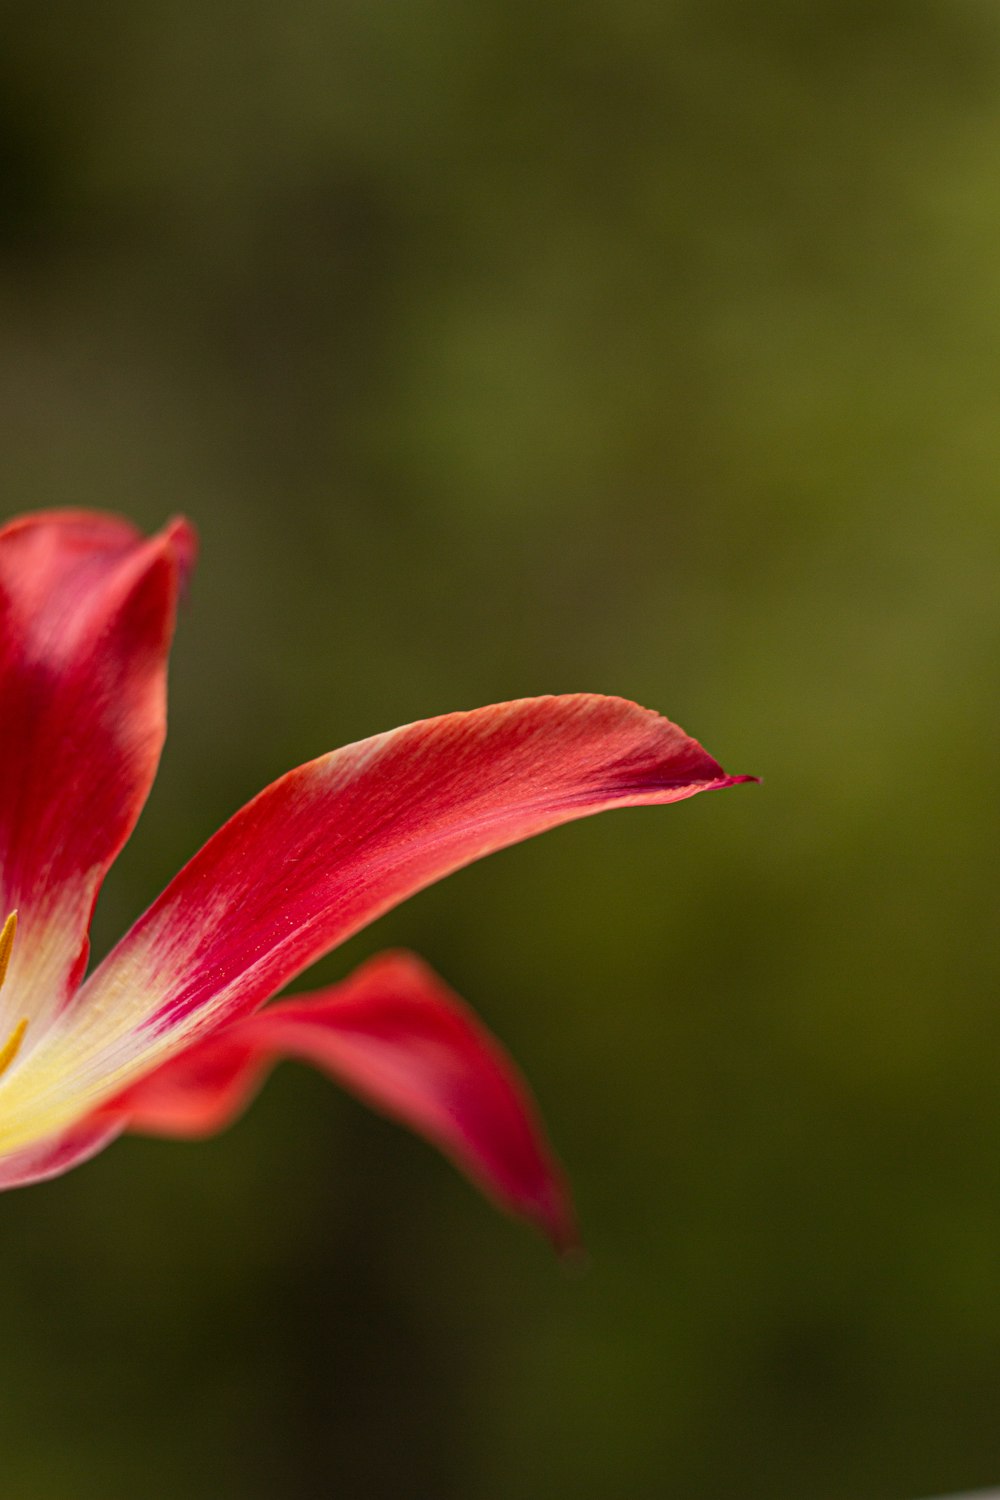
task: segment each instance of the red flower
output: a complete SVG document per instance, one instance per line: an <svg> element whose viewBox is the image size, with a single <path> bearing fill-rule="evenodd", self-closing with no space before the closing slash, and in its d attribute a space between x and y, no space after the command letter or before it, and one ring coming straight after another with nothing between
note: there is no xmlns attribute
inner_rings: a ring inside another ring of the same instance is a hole
<svg viewBox="0 0 1000 1500"><path fill-rule="evenodd" d="M534 1220L560 1245L574 1236L570 1201L525 1086L507 1056L467 1009L418 959L401 953L376 958L339 986L259 1008L311 962L411 894L481 856L566 821L618 806L671 802L738 782L671 722L621 699L587 695L527 699L415 723L341 749L291 771L242 808L200 851L85 982L90 917L101 880L134 826L154 776L165 730L166 664L180 583L194 559L195 536L182 520L147 541L122 519L83 512L52 512L12 521L0 533L0 913L9 912L0 945L0 1187L53 1177L94 1154L125 1129L190 1138L217 1130L239 1113L278 1056L304 1058L436 1143L501 1204Z"/></svg>

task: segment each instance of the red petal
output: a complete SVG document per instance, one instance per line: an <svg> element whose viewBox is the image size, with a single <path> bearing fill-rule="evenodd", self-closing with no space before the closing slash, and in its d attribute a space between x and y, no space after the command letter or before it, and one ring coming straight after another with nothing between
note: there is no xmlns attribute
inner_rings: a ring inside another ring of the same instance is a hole
<svg viewBox="0 0 1000 1500"><path fill-rule="evenodd" d="M341 985L308 997L296 997L241 1020L193 1046L139 1082L107 1108L127 1116L129 1129L162 1136L198 1137L217 1132L243 1110L278 1057L291 1056L314 1064L378 1109L399 1120L438 1146L499 1203L539 1224L560 1250L575 1244L574 1216L562 1175L548 1147L534 1105L511 1060L463 1003L418 958L395 952L370 961Z"/></svg>
<svg viewBox="0 0 1000 1500"><path fill-rule="evenodd" d="M4 728L0 741L0 919L19 907L20 925L7 984L20 1005L37 1013L60 998L79 976L86 959L86 933L96 893L107 869L134 826L154 777L165 729L166 659L173 627L179 577L193 558L193 533L179 520L148 541L122 520L84 512L52 512L13 521L0 530L0 698Z"/></svg>
<svg viewBox="0 0 1000 1500"><path fill-rule="evenodd" d="M413 893L477 858L564 822L617 806L672 802L749 778L730 778L702 748L668 720L621 699L577 695L523 700L420 722L337 751L285 775L235 815L193 859L126 936L80 993L79 1006L135 1005L130 1025L148 1024L155 1036L223 1022L254 1009L309 963Z"/></svg>
<svg viewBox="0 0 1000 1500"><path fill-rule="evenodd" d="M37 1183L60 1175L96 1155L122 1132L125 1123L120 1119L102 1114L86 1119L55 1136L17 1151L0 1156L0 1190Z"/></svg>

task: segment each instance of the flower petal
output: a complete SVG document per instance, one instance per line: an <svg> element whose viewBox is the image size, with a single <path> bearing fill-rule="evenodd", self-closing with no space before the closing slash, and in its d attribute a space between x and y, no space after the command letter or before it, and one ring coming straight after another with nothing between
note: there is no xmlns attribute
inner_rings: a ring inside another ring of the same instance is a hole
<svg viewBox="0 0 1000 1500"><path fill-rule="evenodd" d="M343 983L318 993L281 1002L218 1031L148 1075L107 1108L126 1115L131 1131L192 1139L217 1132L244 1109L279 1056L291 1056L315 1065L379 1110L403 1122L436 1145L501 1205L536 1222L561 1250L576 1243L574 1216L562 1175L548 1147L533 1103L511 1060L465 1005L414 955L390 952L369 962Z"/></svg>
<svg viewBox="0 0 1000 1500"><path fill-rule="evenodd" d="M412 724L334 752L285 775L237 813L187 865L84 985L63 1017L5 1088L8 1104L21 1115L9 1145L20 1145L19 1133L51 1133L86 1101L90 1110L206 1031L254 1010L311 962L413 893L478 858L562 823L618 806L671 802L754 778L727 776L701 746L668 720L622 699L575 695L522 700Z"/></svg>
<svg viewBox="0 0 1000 1500"><path fill-rule="evenodd" d="M125 1124L121 1119L106 1115L100 1115L71 1126L60 1134L11 1153L0 1156L0 1190L37 1183L60 1175L95 1156L121 1134Z"/></svg>
<svg viewBox="0 0 1000 1500"><path fill-rule="evenodd" d="M173 627L179 579L194 557L193 533L179 520L148 541L122 520L89 512L49 512L13 521L0 529L0 698L4 726L0 741L0 918L19 908L20 924L3 998L7 1014L42 1016L57 1008L85 968L89 918L104 874L134 826L154 776L165 730L166 659Z"/></svg>

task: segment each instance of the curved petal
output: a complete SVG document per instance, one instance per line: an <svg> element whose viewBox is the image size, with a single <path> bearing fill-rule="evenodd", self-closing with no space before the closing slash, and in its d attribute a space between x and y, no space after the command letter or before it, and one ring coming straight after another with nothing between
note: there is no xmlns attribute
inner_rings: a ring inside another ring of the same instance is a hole
<svg viewBox="0 0 1000 1500"><path fill-rule="evenodd" d="M126 1116L129 1130L190 1139L216 1133L244 1110L274 1062L284 1055L312 1063L377 1109L409 1126L436 1145L503 1207L535 1221L561 1250L576 1243L574 1216L564 1180L548 1146L534 1104L511 1059L462 1002L414 955L390 952L370 961L343 983L313 995L294 997L227 1026L166 1063L107 1107Z"/></svg>
<svg viewBox="0 0 1000 1500"><path fill-rule="evenodd" d="M668 720L624 700L588 694L522 700L412 724L334 752L285 775L237 813L194 857L89 979L62 1018L2 1086L11 1121L6 1138L9 1150L88 1111L204 1032L254 1010L308 964L405 898L479 857L568 821L619 806L668 803L753 778L727 776L701 746Z"/></svg>
<svg viewBox="0 0 1000 1500"><path fill-rule="evenodd" d="M668 803L753 778L729 777L700 745L667 719L622 699L591 695L525 699L423 721L351 745L302 766L273 783L233 817L195 856L113 951L81 992L74 1028L87 1030L87 1003L127 996L141 984L140 1011L130 1016L158 1032L210 1018L215 1024L256 1008L310 963L410 895L480 857L565 822L619 806Z"/></svg>
<svg viewBox="0 0 1000 1500"><path fill-rule="evenodd" d="M102 1115L81 1122L52 1137L17 1151L0 1156L0 1190L29 1185L56 1177L92 1158L119 1136L124 1128L124 1120Z"/></svg>
<svg viewBox="0 0 1000 1500"><path fill-rule="evenodd" d="M173 629L178 583L194 556L193 532L179 520L148 541L122 520L92 513L67 511L40 514L10 522L0 532L0 918L19 908L19 933L3 995L3 1016L42 1016L59 1006L86 966L89 918L104 874L134 826L153 779L165 731L166 658Z"/></svg>

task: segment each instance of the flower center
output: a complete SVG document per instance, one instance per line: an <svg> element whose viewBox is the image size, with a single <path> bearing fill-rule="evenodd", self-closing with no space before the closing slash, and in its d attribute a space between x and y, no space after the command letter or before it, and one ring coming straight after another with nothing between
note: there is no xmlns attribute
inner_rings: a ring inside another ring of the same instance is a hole
<svg viewBox="0 0 1000 1500"><path fill-rule="evenodd" d="M16 1058L21 1046L29 1020L25 1017L17 1022L7 1039L0 1048L0 1077L4 1074ZM12 953L17 924L17 912L13 911L7 918L0 933L0 989L4 982Z"/></svg>

